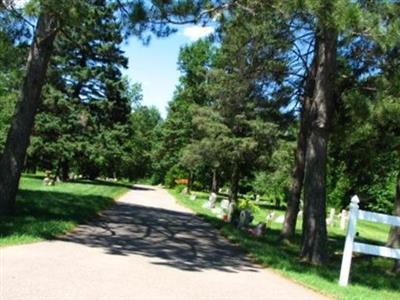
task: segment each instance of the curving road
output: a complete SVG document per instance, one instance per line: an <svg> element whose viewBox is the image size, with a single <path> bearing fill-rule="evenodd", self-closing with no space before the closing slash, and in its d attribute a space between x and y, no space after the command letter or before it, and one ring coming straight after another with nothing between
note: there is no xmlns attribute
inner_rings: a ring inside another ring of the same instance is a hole
<svg viewBox="0 0 400 300"><path fill-rule="evenodd" d="M161 188L141 186L136 187L123 196L112 209L103 214L101 218L93 223L79 226L76 231L58 240L5 248L0 249L0 300L59 300L102 299L106 300L167 299L181 300L200 299L232 300L239 299L263 300L270 299L326 299L325 297L290 281L267 269L263 269L253 264L240 249L221 238L216 230L189 211L176 203L174 198Z"/></svg>

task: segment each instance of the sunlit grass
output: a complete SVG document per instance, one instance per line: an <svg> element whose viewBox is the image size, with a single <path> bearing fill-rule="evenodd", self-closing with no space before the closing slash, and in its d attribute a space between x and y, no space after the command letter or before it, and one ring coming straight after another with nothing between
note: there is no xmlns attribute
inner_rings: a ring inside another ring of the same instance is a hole
<svg viewBox="0 0 400 300"><path fill-rule="evenodd" d="M173 190L169 190L179 202L188 207L218 228L222 234L245 249L256 262L271 268L292 279L308 287L334 298L343 299L400 299L400 280L388 272L393 264L392 260L368 256L359 256L353 259L351 274L351 282L347 288L339 287L338 283L345 231L341 230L338 221L335 227L329 227L329 247L331 255L329 265L322 267L316 267L301 262L298 256L300 244L300 232L301 224L298 224L296 240L292 243L282 243L279 239L279 232L281 224L273 223L272 228L268 230L265 236L261 238L250 237L246 232L238 230L231 225L221 221L213 215L211 211L201 206L207 200L208 195L204 193L197 193L197 198L194 202L187 196ZM370 239L377 243L384 243L387 238L388 226L373 223L361 222L358 227L359 239ZM265 220L266 213L273 208L262 209L256 213L254 223ZM285 212L276 210L276 216Z"/></svg>
<svg viewBox="0 0 400 300"><path fill-rule="evenodd" d="M9 217L3 217L0 221L0 246L29 243L46 239L51 239L71 230L78 224L83 222L94 216L99 212L109 207L113 203L114 199L125 192L129 189L129 185L97 181L84 181L76 182L58 183L54 186L47 186L43 184L41 176L23 176L21 180L20 187L17 198L17 210L16 215Z"/></svg>

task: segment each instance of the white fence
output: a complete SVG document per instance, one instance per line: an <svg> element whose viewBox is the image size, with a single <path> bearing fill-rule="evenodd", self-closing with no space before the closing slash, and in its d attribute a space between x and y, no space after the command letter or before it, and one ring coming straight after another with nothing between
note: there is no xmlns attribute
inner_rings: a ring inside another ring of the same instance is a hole
<svg viewBox="0 0 400 300"><path fill-rule="evenodd" d="M346 238L342 261L339 283L342 286L347 286L348 282L351 265L352 253L355 252L398 259L400 259L400 249L396 249L387 247L379 246L356 242L354 240L356 233L356 227L358 219L400 227L400 217L396 217L388 215L360 210L358 205L359 201L359 197L355 196L351 199L350 210L350 217L348 227L348 232Z"/></svg>

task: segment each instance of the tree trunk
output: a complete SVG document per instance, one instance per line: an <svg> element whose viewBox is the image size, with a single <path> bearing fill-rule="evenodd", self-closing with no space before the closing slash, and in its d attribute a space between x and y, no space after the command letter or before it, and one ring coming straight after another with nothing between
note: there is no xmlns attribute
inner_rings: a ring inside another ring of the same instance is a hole
<svg viewBox="0 0 400 300"><path fill-rule="evenodd" d="M63 158L59 160L59 170L58 175L61 181L68 181L69 179L69 163L67 159Z"/></svg>
<svg viewBox="0 0 400 300"><path fill-rule="evenodd" d="M190 194L193 187L193 185L194 175L192 171L190 171L187 185L187 194Z"/></svg>
<svg viewBox="0 0 400 300"><path fill-rule="evenodd" d="M327 147L332 115L334 111L334 91L336 56L336 43L337 35L334 29L327 26L321 26L316 34L318 59L314 93L311 107L310 116L311 125L307 145L304 181L304 208L303 231L301 255L304 260L317 265L324 264L328 259L327 246L326 211L326 175ZM329 14L329 7L324 7L327 9L326 14Z"/></svg>
<svg viewBox="0 0 400 300"><path fill-rule="evenodd" d="M315 53L311 67L306 80L304 91L304 96L300 116L300 126L298 135L297 146L295 154L295 163L292 175L292 181L288 199L284 222L280 235L282 239L287 239L289 240L293 238L295 234L295 229L299 210L301 193L303 185L305 165L305 158L307 146L307 139L309 131L309 111L311 106L314 88L315 86L315 80L317 64L317 53Z"/></svg>
<svg viewBox="0 0 400 300"><path fill-rule="evenodd" d="M34 124L34 120L37 109L41 102L41 93L50 57L52 53L54 40L56 35L57 22L57 18L47 13L41 13L35 31L35 35L29 53L27 64L27 70L23 82L21 93L7 138L3 154L0 160L0 215L10 214L14 212L16 195L30 137Z"/></svg>
<svg viewBox="0 0 400 300"><path fill-rule="evenodd" d="M397 227L393 226L390 231L388 242L388 246L394 248L400 248L400 227ZM397 216L400 216L400 172L399 170L397 177L396 191L395 206L393 214ZM400 275L400 260L396 260L393 267L393 271L398 275Z"/></svg>
<svg viewBox="0 0 400 300"><path fill-rule="evenodd" d="M213 169L212 172L212 179L211 192L218 193L218 184L217 173L217 169Z"/></svg>
<svg viewBox="0 0 400 300"><path fill-rule="evenodd" d="M230 202L237 203L238 201L238 194L239 184L240 172L239 167L237 163L234 163L231 176L230 185L230 194L229 196Z"/></svg>

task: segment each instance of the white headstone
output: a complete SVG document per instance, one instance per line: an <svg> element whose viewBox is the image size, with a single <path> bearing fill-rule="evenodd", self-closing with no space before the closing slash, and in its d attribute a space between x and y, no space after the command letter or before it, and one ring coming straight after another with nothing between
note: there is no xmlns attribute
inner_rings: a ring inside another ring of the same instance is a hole
<svg viewBox="0 0 400 300"><path fill-rule="evenodd" d="M224 199L222 200L220 205L223 210L228 210L229 206L230 203L228 199Z"/></svg>
<svg viewBox="0 0 400 300"><path fill-rule="evenodd" d="M273 220L275 221L273 222L280 223L282 224L284 221L284 215L281 215L279 216Z"/></svg>
<svg viewBox="0 0 400 300"><path fill-rule="evenodd" d="M191 195L190 198L191 201L195 201L197 196L195 195Z"/></svg>
<svg viewBox="0 0 400 300"><path fill-rule="evenodd" d="M215 206L215 205L217 198L217 194L213 192L212 192L209 197L210 207L214 208Z"/></svg>
<svg viewBox="0 0 400 300"><path fill-rule="evenodd" d="M327 225L331 225L333 226L334 224L335 210L336 209L332 208L331 207L329 216L326 221Z"/></svg>
<svg viewBox="0 0 400 300"><path fill-rule="evenodd" d="M340 217L340 229L345 230L346 226L346 224L348 217L348 213L347 211L343 209L341 212Z"/></svg>
<svg viewBox="0 0 400 300"><path fill-rule="evenodd" d="M203 205L204 208L212 209L215 208L215 204L217 199L217 194L213 192L213 193L210 194L208 201L204 204Z"/></svg>
<svg viewBox="0 0 400 300"><path fill-rule="evenodd" d="M256 197L256 202L259 202L260 200L260 195L257 194Z"/></svg>

